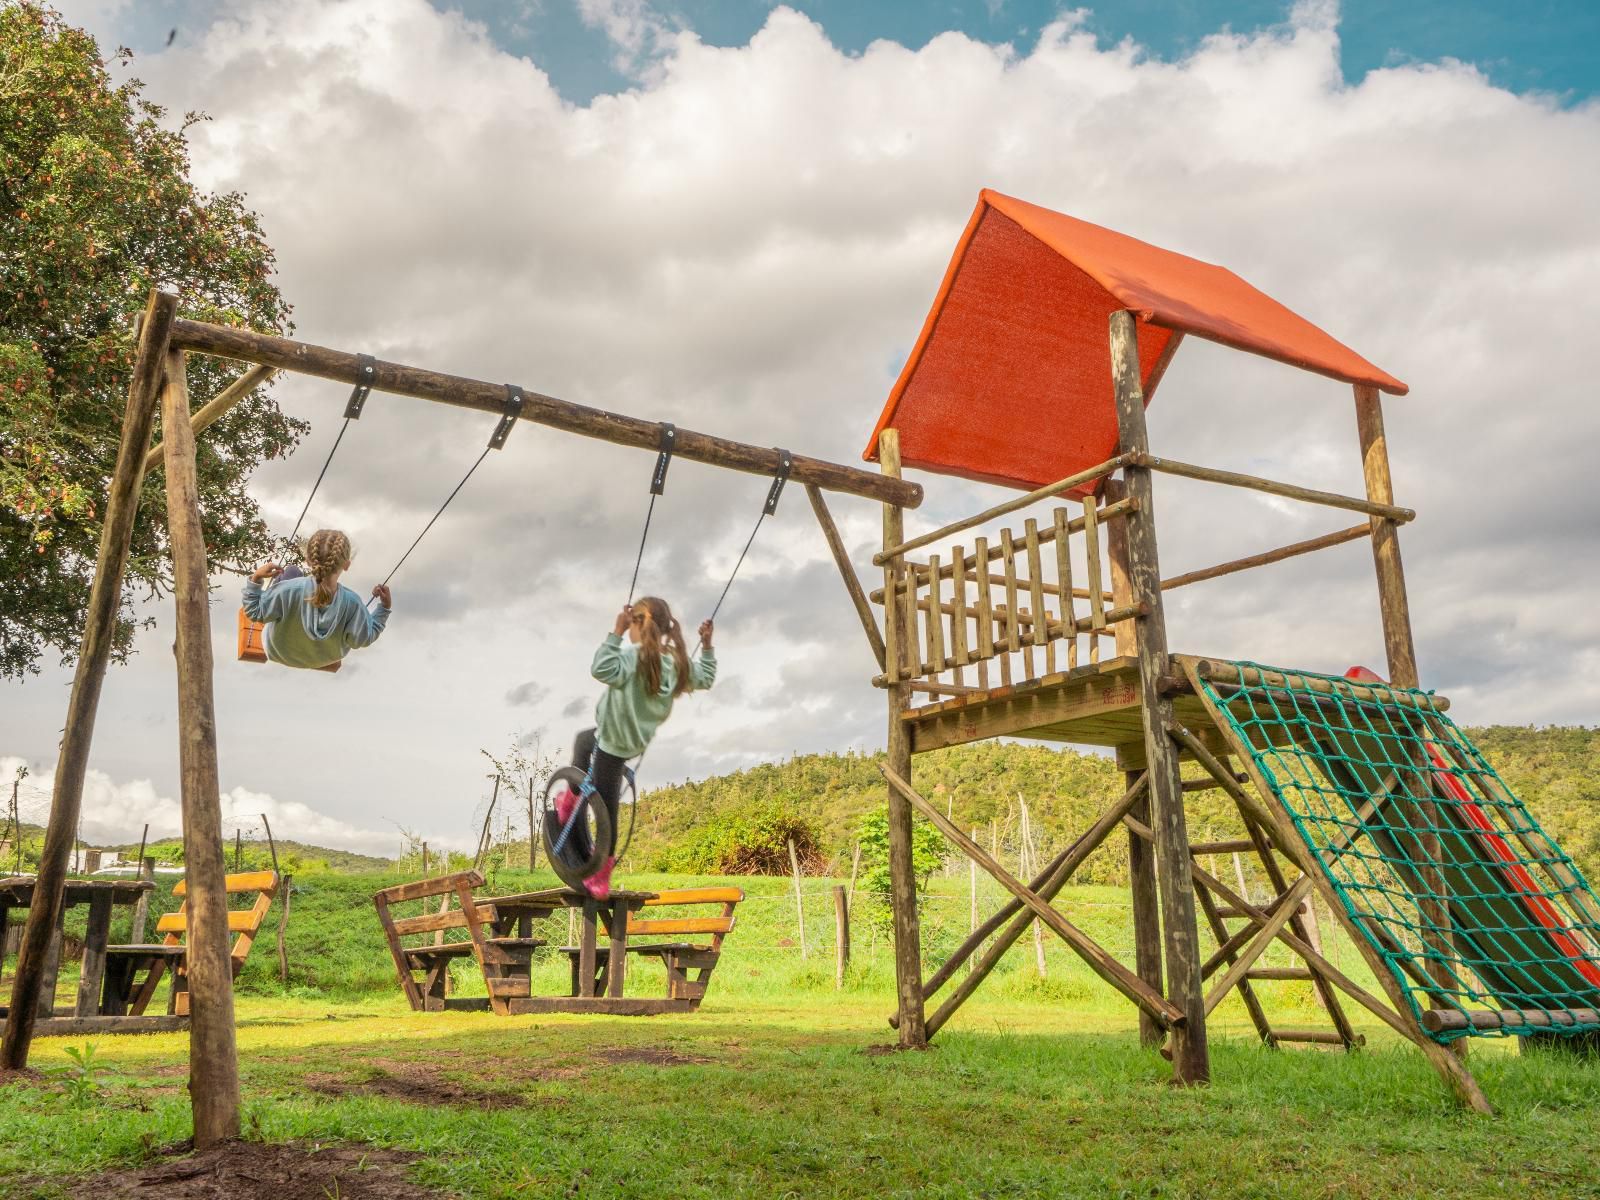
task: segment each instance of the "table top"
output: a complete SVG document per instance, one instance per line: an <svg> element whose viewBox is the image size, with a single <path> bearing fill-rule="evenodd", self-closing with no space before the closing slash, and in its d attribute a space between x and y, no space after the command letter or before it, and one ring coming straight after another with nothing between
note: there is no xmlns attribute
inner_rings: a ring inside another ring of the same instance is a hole
<svg viewBox="0 0 1600 1200"><path fill-rule="evenodd" d="M64 904L71 905L86 903L96 894L111 893L114 903L134 903L141 894L154 890L154 882L134 879L118 879L98 880L68 879L65 884ZM31 904L36 881L35 876L12 876L0 879L0 898L15 906L27 906Z"/></svg>
<svg viewBox="0 0 1600 1200"><path fill-rule="evenodd" d="M581 907L592 900L588 894L565 888L552 888L537 891L500 896L477 898L477 904L492 905L503 910L523 908L532 909L549 909ZM613 889L604 904L621 903L635 908L658 896L656 892Z"/></svg>

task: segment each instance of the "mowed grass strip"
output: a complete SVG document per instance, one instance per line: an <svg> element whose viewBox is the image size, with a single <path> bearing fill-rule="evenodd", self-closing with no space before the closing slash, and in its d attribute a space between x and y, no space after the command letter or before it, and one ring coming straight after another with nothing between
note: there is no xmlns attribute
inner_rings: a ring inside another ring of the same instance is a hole
<svg viewBox="0 0 1600 1200"><path fill-rule="evenodd" d="M241 1063L249 1136L267 1140L350 1141L425 1153L412 1173L419 1182L465 1196L733 1197L737 1196L1276 1197L1562 1197L1600 1195L1600 1156L1592 1135L1600 1105L1600 1066L1549 1056L1523 1059L1495 1048L1474 1053L1473 1064L1501 1113L1486 1120L1459 1112L1421 1056L1368 1029L1372 1047L1359 1053L1264 1050L1225 1024L1214 1040L1215 1083L1207 1089L1172 1090L1165 1061L1138 1046L1132 1020L1055 1004L992 1002L951 1027L927 1053L886 1052L885 995L824 1003L710 1000L698 1014L648 1019L412 1014L391 996L356 1004L241 998ZM98 1038L96 1057L116 1070L97 1099L73 1108L58 1084L15 1084L0 1092L0 1178L67 1177L136 1160L188 1134L184 1036ZM40 1041L34 1063L48 1071L68 1065L64 1041ZM50 1196L48 1181L23 1194Z"/></svg>

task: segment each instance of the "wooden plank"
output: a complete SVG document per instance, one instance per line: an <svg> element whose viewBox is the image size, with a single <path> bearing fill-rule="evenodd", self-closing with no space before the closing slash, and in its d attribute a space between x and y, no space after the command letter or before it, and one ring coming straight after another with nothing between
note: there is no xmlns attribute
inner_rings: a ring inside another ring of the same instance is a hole
<svg viewBox="0 0 1600 1200"><path fill-rule="evenodd" d="M241 1135L240 1103L225 863L223 855L209 607L209 579L183 352L169 352L162 403L168 526L174 572L174 597L176 604L180 788L183 814L186 899L189 926L184 966L190 1014L190 1087L195 1148L206 1149Z"/></svg>
<svg viewBox="0 0 1600 1200"><path fill-rule="evenodd" d="M1005 653L1000 660L1002 683L1011 683L1010 654L1020 648L1020 640L1017 616L1018 596L1015 556L1016 551L1011 531L1008 527L1001 532L1006 601L1005 612ZM1031 650L1023 650L1022 663L1026 678L1033 679L1034 673Z"/></svg>
<svg viewBox="0 0 1600 1200"><path fill-rule="evenodd" d="M196 436L218 420L258 388L268 382L277 373L275 368L256 364L246 371L193 414L190 423L191 433ZM149 450L144 461L144 471L148 474L162 465L163 447L158 443Z"/></svg>
<svg viewBox="0 0 1600 1200"><path fill-rule="evenodd" d="M414 917L396 919L393 923L394 932L400 936L408 936L413 934L463 928L467 925L466 917L460 909L436 913L427 913ZM477 917L481 923L491 924L499 920L498 910L491 904L478 904Z"/></svg>
<svg viewBox="0 0 1600 1200"><path fill-rule="evenodd" d="M1294 543L1274 550L1236 559L1211 567L1195 570L1163 580L1161 585L1162 591L1169 591L1195 583L1222 577L1346 543L1369 535L1369 525L1357 525L1332 533Z"/></svg>
<svg viewBox="0 0 1600 1200"><path fill-rule="evenodd" d="M224 889L227 894L236 894L254 891L274 891L278 883L277 873L270 871L265 871L228 874L224 881ZM174 886L173 895L180 897L187 896L187 875Z"/></svg>
<svg viewBox="0 0 1600 1200"><path fill-rule="evenodd" d="M978 653L984 660L994 657L994 617L988 572L978 572L975 582L977 591L977 619ZM974 555L981 561L986 561L988 553L987 539L979 536L975 541Z"/></svg>
<svg viewBox="0 0 1600 1200"><path fill-rule="evenodd" d="M375 392L404 395L502 416L506 407L506 385L471 379L380 360L371 364L371 376L362 376L361 356L245 329L179 319L172 326L173 346L351 384L369 379ZM519 419L608 442L655 452L661 444L662 424L569 402L525 388ZM861 469L795 454L791 456L790 479L796 482L916 509L923 497L920 485L897 478L885 478ZM675 429L674 456L732 470L772 477L780 465L780 451L695 432L680 426Z"/></svg>
<svg viewBox="0 0 1600 1200"><path fill-rule="evenodd" d="M29 914L23 932L4 1035L0 1045L0 1067L24 1069L42 989L45 960L62 911L67 868L76 836L100 693L115 643L124 577L136 519L143 473L142 465L153 424L177 297L152 291L145 310L123 418L121 440L108 491L102 531L53 782L51 807Z"/></svg>
<svg viewBox="0 0 1600 1200"><path fill-rule="evenodd" d="M1166 729L1173 716L1171 699L1161 690L1161 680L1170 672L1162 601L1150 471L1130 465L1125 470L1125 487L1137 510L1125 518L1130 587L1146 614L1136 622L1141 718L1151 786L1151 815L1161 903L1168 996L1185 1018L1175 1031L1172 1045L1174 1081L1182 1085L1207 1082L1210 1072L1204 1003L1199 972L1201 961L1178 752ZM1134 316L1121 309L1109 315L1109 339L1120 452L1144 457L1148 446ZM1088 584L1091 597L1102 588L1102 579L1096 566Z"/></svg>
<svg viewBox="0 0 1600 1200"><path fill-rule="evenodd" d="M1025 545L1028 567L1030 599L1033 617L1032 623L1033 645L1045 648L1046 659L1045 674L1052 674L1055 669L1053 646L1049 629L1050 623L1048 613L1045 607L1042 580L1042 568L1037 519L1029 517L1025 522ZM1029 676L1034 676L1034 663L1030 652L1028 660Z"/></svg>
<svg viewBox="0 0 1600 1200"><path fill-rule="evenodd" d="M737 904L745 899L745 892L739 887L703 887L662 891L644 902L644 907L664 907L705 903Z"/></svg>
<svg viewBox="0 0 1600 1200"><path fill-rule="evenodd" d="M484 876L474 869L386 888L375 894L375 898L380 896L391 905L453 892L464 882L469 889L484 886Z"/></svg>
<svg viewBox="0 0 1600 1200"><path fill-rule="evenodd" d="M40 1037L81 1036L107 1034L138 1034L182 1031L190 1027L191 1020L189 1016L174 1015L134 1016L93 1015L89 1016L52 1017L37 1019L33 1035Z"/></svg>
<svg viewBox="0 0 1600 1200"><path fill-rule="evenodd" d="M1311 876L1303 875L1294 884L1269 915L1267 921L1258 928L1255 938L1243 948L1222 978L1205 998L1206 1015L1211 1013L1232 988L1238 985L1260 956L1268 948L1279 932L1298 911L1302 902L1315 885Z"/></svg>
<svg viewBox="0 0 1600 1200"><path fill-rule="evenodd" d="M628 930L630 934L655 935L718 933L726 934L733 928L733 918L709 917L705 918L660 919L630 919Z"/></svg>
<svg viewBox="0 0 1600 1200"><path fill-rule="evenodd" d="M1199 466L1142 452L1132 465L1142 469L1153 470L1201 481L1212 482L1254 490L1286 498L1378 516L1402 523L1414 520L1416 513L1412 510L1395 506L1389 502L1375 502L1261 478L1246 474Z"/></svg>
<svg viewBox="0 0 1600 1200"><path fill-rule="evenodd" d="M1090 611L1090 631L1098 631L1106 627L1106 616L1103 595L1103 576L1100 553L1098 510L1096 498L1091 495L1083 498L1084 530L1088 573L1087 586ZM1100 647L1098 639L1091 635L1089 642L1089 662L1098 662L1100 658Z"/></svg>
<svg viewBox="0 0 1600 1200"><path fill-rule="evenodd" d="M227 910L226 927L229 933L248 932L255 932L259 925L259 918L250 910ZM188 918L186 910L162 915L157 921L155 931L160 934L175 933L184 934L188 929Z"/></svg>
<svg viewBox="0 0 1600 1200"><path fill-rule="evenodd" d="M1135 601L1129 572L1126 524L1121 520L1105 520L1105 515L1126 501L1126 487L1120 479L1107 479L1103 486L1103 495L1108 502L1101 514L1106 536L1106 560L1111 582L1110 592L1113 604L1118 608L1130 607ZM1112 632L1115 640L1115 651L1118 656L1137 656L1137 636L1133 621L1115 621Z"/></svg>
<svg viewBox="0 0 1600 1200"><path fill-rule="evenodd" d="M927 1041L922 993L920 931L915 872L912 854L912 810L905 798L893 786L887 791L887 805L899 1042L904 1047L921 1048ZM910 699L904 689L892 688L888 693L888 730L886 757L888 765L907 779L912 774L912 730L899 718ZM879 437L880 468L887 474L898 477L901 468L898 432L888 428ZM904 541L903 509L893 503L883 504L883 540L886 548ZM894 571L898 558L889 558L886 572Z"/></svg>
<svg viewBox="0 0 1600 1200"><path fill-rule="evenodd" d="M1095 973L1142 1009L1169 1026L1182 1021L1183 1013L1147 985L1035 893L1018 881L986 852L915 791L886 764L880 764L879 769L894 789L936 826L943 835L987 871L1080 955Z"/></svg>
<svg viewBox="0 0 1600 1200"><path fill-rule="evenodd" d="M966 677L963 668L971 662L967 631L968 614L966 601L967 581L964 573L953 581L952 612L952 636L955 664L954 680L956 685L965 686ZM958 562L963 558L963 547L957 543L952 552Z"/></svg>
<svg viewBox="0 0 1600 1200"><path fill-rule="evenodd" d="M1077 620L1072 566L1068 533L1068 517L1066 508L1053 509L1057 578L1057 584L1062 620L1067 641L1067 666L1069 670L1078 668Z"/></svg>
<svg viewBox="0 0 1600 1200"><path fill-rule="evenodd" d="M945 661L942 612L943 608L940 594L939 555L930 555L929 593L927 627L927 649L932 668L924 673L931 677L938 676Z"/></svg>
<svg viewBox="0 0 1600 1200"><path fill-rule="evenodd" d="M607 911L608 945L609 959L607 981L607 995L612 998L622 998L625 979L627 939L630 920L627 903L613 900Z"/></svg>
<svg viewBox="0 0 1600 1200"><path fill-rule="evenodd" d="M1128 857L1134 933L1135 971L1154 991L1163 992L1162 942L1160 928L1160 907L1154 848L1152 844L1129 831ZM1148 825L1150 811L1147 773L1143 771L1126 771L1124 781L1142 780L1147 787L1125 814ZM1159 1047L1165 1042L1165 1031L1141 1011L1140 1018L1140 1041L1145 1047Z"/></svg>
<svg viewBox="0 0 1600 1200"><path fill-rule="evenodd" d="M424 1007L423 998L416 985L405 950L396 932L389 911L389 902L384 891L380 891L374 897L376 911L404 993L412 1010L421 1011Z"/></svg>
<svg viewBox="0 0 1600 1200"><path fill-rule="evenodd" d="M1111 473L1123 465L1124 457L1120 455L1098 465L987 509L973 516L944 526L910 540L886 546L874 559L874 564L881 565L891 558L943 540L958 533L981 526L1004 515L1029 507L1041 500L1056 496Z"/></svg>
<svg viewBox="0 0 1600 1200"><path fill-rule="evenodd" d="M806 493L817 520L880 670L885 669L885 643L848 553L820 488L808 483Z"/></svg>
<svg viewBox="0 0 1600 1200"><path fill-rule="evenodd" d="M1075 724L1091 717L1121 710L1137 712L1140 694L1134 681L1122 675L1090 673L1047 689L1029 691L944 710L926 717L919 714L907 723L912 726L912 741L917 754L939 748L1056 725Z"/></svg>

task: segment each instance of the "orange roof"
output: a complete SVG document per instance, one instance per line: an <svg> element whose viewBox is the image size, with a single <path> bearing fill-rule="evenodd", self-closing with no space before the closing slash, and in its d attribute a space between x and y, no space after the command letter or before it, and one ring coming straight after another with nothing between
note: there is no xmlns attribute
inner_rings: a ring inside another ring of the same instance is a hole
<svg viewBox="0 0 1600 1200"><path fill-rule="evenodd" d="M921 334L884 408L864 457L876 460L878 434L892 424L898 431L905 466L1032 489L1112 458L1117 445L1109 350L1109 315L1120 308L1133 311L1147 405L1179 342L1175 334L1195 335L1350 383L1404 395L1407 386L1226 269L985 189L955 251Z"/></svg>

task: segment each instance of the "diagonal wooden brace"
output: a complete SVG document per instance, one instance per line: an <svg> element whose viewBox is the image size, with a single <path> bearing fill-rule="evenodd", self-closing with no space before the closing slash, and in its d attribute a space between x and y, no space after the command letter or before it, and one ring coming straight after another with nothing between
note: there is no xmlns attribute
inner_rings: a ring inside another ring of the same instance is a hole
<svg viewBox="0 0 1600 1200"><path fill-rule="evenodd" d="M1031 910L1042 922L1071 946L1097 974L1166 1028L1183 1023L1183 1011L1168 1001L1018 880L954 825L885 763L878 768L891 786L928 819L950 840Z"/></svg>
<svg viewBox="0 0 1600 1200"><path fill-rule="evenodd" d="M1242 952L1205 999L1205 1010L1208 1016L1229 992L1242 981L1255 962L1277 937L1297 911L1305 897L1311 892L1314 882L1310 876L1302 875L1260 926L1254 939Z"/></svg>

